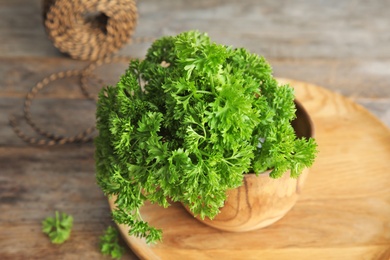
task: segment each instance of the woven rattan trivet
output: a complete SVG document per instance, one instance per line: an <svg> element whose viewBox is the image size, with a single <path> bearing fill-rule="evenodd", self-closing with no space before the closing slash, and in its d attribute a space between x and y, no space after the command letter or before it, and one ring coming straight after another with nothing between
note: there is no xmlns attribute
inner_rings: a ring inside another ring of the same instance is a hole
<svg viewBox="0 0 390 260"><path fill-rule="evenodd" d="M49 38L60 51L69 55L74 59L85 60L97 60L109 56L118 50L126 43L130 41L138 19L138 14L135 0L43 0L43 15L44 25Z"/></svg>

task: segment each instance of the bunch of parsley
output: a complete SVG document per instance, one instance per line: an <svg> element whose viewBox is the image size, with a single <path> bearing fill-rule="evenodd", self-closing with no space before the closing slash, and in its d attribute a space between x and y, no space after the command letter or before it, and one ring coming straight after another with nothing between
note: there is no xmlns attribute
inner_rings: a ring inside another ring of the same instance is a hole
<svg viewBox="0 0 390 260"><path fill-rule="evenodd" d="M143 61L135 60L130 62L129 67L115 87L109 86L100 91L97 110L97 127L100 135L96 138L96 162L98 183L106 195L117 195L116 203L117 207L112 216L116 222L131 226L130 235L145 237L148 242L154 242L161 239L161 232L142 220L139 209L146 199L165 207L169 206L168 198L186 204L194 214L212 218L218 213L226 198L226 190L240 186L245 173L260 173L272 168L271 177L277 178L290 169L292 177L298 177L302 170L313 163L316 153L316 142L311 139L298 139L290 123L295 118L294 92L288 85L280 86L273 77L271 68L265 59L242 48L235 49L212 42L207 35L193 30L173 37L164 37L154 42Z"/></svg>

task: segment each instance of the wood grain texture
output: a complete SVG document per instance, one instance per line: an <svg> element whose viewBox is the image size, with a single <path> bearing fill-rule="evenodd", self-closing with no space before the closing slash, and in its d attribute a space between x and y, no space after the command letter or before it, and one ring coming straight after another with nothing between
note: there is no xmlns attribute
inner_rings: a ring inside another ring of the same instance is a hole
<svg viewBox="0 0 390 260"><path fill-rule="evenodd" d="M109 225L113 225L110 216L108 207L100 190L95 183L93 154L94 150L92 145L76 145L51 148L43 147L0 147L0 259L96 259L103 258L98 249L99 237ZM41 221L48 216L53 215L55 210L66 212L75 218L70 240L62 245L56 246L50 243L49 239L41 230ZM129 250L124 257L131 258L135 257Z"/></svg>
<svg viewBox="0 0 390 260"><path fill-rule="evenodd" d="M290 178L290 172L286 172L281 178L275 179L269 177L269 171L258 176L251 174L246 174L240 187L227 191L227 198L218 215L211 220L207 217L202 220L198 215L196 219L204 224L222 231L237 232L245 232L255 230L266 227L274 223L284 217L295 204L303 187L309 171L306 169L297 179ZM192 215L194 214L186 207L186 210Z"/></svg>
<svg viewBox="0 0 390 260"><path fill-rule="evenodd" d="M45 35L41 12L41 0L0 0L0 259L107 259L98 252L98 237L108 225L112 224L108 204L95 182L92 145L68 145L64 147L30 147L17 138L7 123L10 114L21 115L24 95L36 83L53 72L86 67L87 63L71 60L60 53ZM314 83L363 105L390 127L390 40L389 19L390 0L368 1L328 1L218 0L169 0L146 0L137 2L140 17L134 37L156 37L176 34L184 30L195 29L208 32L213 39L224 44L245 47L266 57L271 63L277 76ZM345 102L342 97L332 101L332 109L326 108L329 92L321 91L322 102L311 109L319 114L317 120L332 138L321 138L321 143L335 147L322 150L321 158L314 168L323 168L328 175L310 175L299 203L287 216L303 218L294 226L279 222L259 236L265 258L277 259L298 256L302 250L310 250L313 259L386 259L390 259L389 232L379 235L379 231L388 230L390 222L384 222L381 212L389 208L388 183L388 168L383 167L386 151L374 145L390 142L386 138L376 139L386 129L371 115L353 103L347 109L337 104ZM33 118L53 131L72 134L91 125L95 114L94 105L84 99L77 86L78 80L74 78L53 83L52 87L39 94L33 105ZM52 246L40 230L40 222L56 210L63 210L74 215L75 223L71 240L61 246ZM143 58L150 42L124 46L120 54ZM125 69L122 63L121 68L104 67L98 70L101 77L114 83ZM205 235L199 245L209 247L207 257L217 259L223 252L209 244ZM184 258L197 248L190 247L176 254L170 250L171 259ZM372 173L382 172L382 187L372 186ZM177 237L174 243L191 245L191 237ZM342 116L336 122L327 118L327 113L337 114L339 108ZM302 236L301 248L294 247L292 238ZM137 259L132 251L128 250L122 259ZM361 155L367 148L376 150L366 158ZM337 155L333 164L326 163L326 158ZM305 225L312 217L320 221L315 224ZM333 218L322 220L320 215L325 212ZM25 125L21 125L30 135L35 134ZM309 88L306 102L310 102L312 93ZM340 147L336 140L340 139L346 142ZM359 116L350 118L349 113L356 115L357 109ZM325 199L333 194L336 198L332 200ZM323 238L330 242L326 244L320 243ZM379 126L369 130L367 125ZM340 231L332 233L333 226ZM334 219L343 219L341 224ZM345 134L339 133L340 126ZM346 188L343 183L351 183Z"/></svg>
<svg viewBox="0 0 390 260"><path fill-rule="evenodd" d="M221 211L212 220L207 217L203 219L198 216L196 218L201 222L207 225L224 231L239 232L251 231L266 227L274 223L284 217L295 204L303 188L304 184L310 170L305 168L298 178L290 178L290 171L285 172L282 177L275 179L270 177L270 170L263 173L257 176L254 174L245 174L241 186L227 191L227 198L224 203L224 206L219 209ZM296 113L296 118L292 123L296 134L299 138L304 137L309 138L314 136L315 131L314 126L309 116L301 104L295 101L297 110ZM185 207L188 212L193 215L189 208Z"/></svg>
<svg viewBox="0 0 390 260"><path fill-rule="evenodd" d="M270 178L270 170L258 175L253 174L245 174L241 186L227 191L227 198L224 203L224 206L219 209L219 213L212 220L206 216L203 220L200 216L195 216L200 222L217 229L225 231L238 232L242 232L255 230L269 226L284 217L295 204L304 186L305 181L309 173L309 169L305 168L298 178L290 178L290 171L285 172L281 178ZM312 120L302 105L295 100L296 109L296 118L291 122L297 137L314 138L315 129ZM193 215L189 207L185 207L188 212Z"/></svg>
<svg viewBox="0 0 390 260"><path fill-rule="evenodd" d="M165 35L173 35L185 30L196 29L208 32L212 38L218 42L239 47L244 47L269 59L274 68L276 76L311 82L353 98L390 126L390 44L390 31L388 27L390 20L387 11L390 7L390 1L384 0L367 2L363 0L349 1L313 1L283 2L248 0L244 2L211 0L194 1L184 0L176 0L164 3L159 0L150 0L137 2L140 16L134 37L157 37ZM63 57L46 36L41 15L41 0L18 0L12 1L0 0L0 57L11 58L0 62L0 68L7 68L6 64L16 58L29 56L31 62L41 61L41 65L51 61L42 61L41 58ZM150 42L126 45L119 53L140 58L144 56ZM46 69L40 69L36 76L47 75L49 71L57 68L53 66ZM7 74L8 81L26 71L16 71ZM25 61L20 61L22 67ZM33 79L35 75L29 75Z"/></svg>
<svg viewBox="0 0 390 260"><path fill-rule="evenodd" d="M137 255L144 259L213 259L217 258L236 259L388 259L390 250L390 178L388 170L390 166L390 130L364 109L350 100L319 87L301 82L281 79L280 82L290 82L296 89L297 98L310 113L316 129L316 137L320 151L317 161L311 169L301 196L297 203L287 215L275 224L259 230L241 233L220 231L202 224L194 218L178 203L167 209L147 203L141 211L143 219L164 230L163 242L152 246L147 246L143 240L126 235L128 229L123 225L118 226L130 246Z"/></svg>

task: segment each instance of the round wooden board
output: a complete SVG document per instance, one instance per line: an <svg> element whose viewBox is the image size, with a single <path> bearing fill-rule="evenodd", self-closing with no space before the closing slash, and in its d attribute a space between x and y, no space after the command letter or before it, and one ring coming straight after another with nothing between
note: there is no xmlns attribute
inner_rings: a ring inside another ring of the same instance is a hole
<svg viewBox="0 0 390 260"><path fill-rule="evenodd" d="M316 129L316 137L320 152L314 165L311 169L302 194L293 209L282 219L269 227L255 231L240 233L234 233L219 231L202 224L188 214L180 204L174 204L166 210L156 205L146 204L142 209L142 217L151 224L163 230L163 242L150 246L146 244L144 240L127 235L128 230L125 226L119 225L121 233L132 250L142 259L298 259L390 259L390 130L362 107L339 95L317 86L293 80L279 79L280 83L288 83L295 88L297 98L310 113ZM110 208L114 206L110 200Z"/></svg>

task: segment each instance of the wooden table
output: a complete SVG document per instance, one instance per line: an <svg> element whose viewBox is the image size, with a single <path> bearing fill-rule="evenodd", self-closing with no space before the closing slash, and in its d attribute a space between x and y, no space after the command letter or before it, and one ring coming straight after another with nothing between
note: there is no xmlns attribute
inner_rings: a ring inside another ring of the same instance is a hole
<svg viewBox="0 0 390 260"><path fill-rule="evenodd" d="M93 144L82 144L47 147L31 146L18 139L8 124L9 114L21 115L24 96L31 87L50 73L71 69L82 69L89 63L72 60L60 54L46 37L42 26L40 0L0 0L0 244L0 259L105 259L98 250L99 237L108 225L112 225L108 203L95 183L93 154L94 150ZM298 3L250 0L244 1L183 1L144 0L138 3L140 18L135 36L157 37L195 28L207 32L214 40L225 44L245 47L266 57L274 68L276 76L309 82L345 96L348 100L361 104L379 119L369 117L360 124L371 124L384 136L380 143L390 143L388 130L383 124L390 126L390 48L388 44L390 37L388 11L390 7L389 1L328 1L324 2L302 1ZM322 205L329 214L324 229L318 229L308 217L301 220L307 222L310 235L300 242L284 243L290 236L268 231L269 240L265 247L267 259L288 259L288 252L303 259L390 259L390 188L385 186L372 193L365 179L346 174L339 178L319 176L322 185L307 185L302 198L305 205L310 204L317 219L315 208ZM32 107L32 114L37 123L49 130L64 134L74 134L94 123L94 104L83 97L78 87L79 83L77 77L53 83L50 88L39 94ZM75 221L70 241L58 246L52 245L41 231L41 222L45 217L53 214L56 209L73 215ZM389 160L378 161L371 153L372 162L380 165L365 174L383 177L383 184L389 184ZM98 69L100 76L113 84L125 64ZM125 46L119 54L143 57L149 43ZM310 200L308 196L317 192L329 195L326 188L330 185L339 185L338 191L331 200ZM356 147L382 153L380 158L389 158L389 150L374 151L368 142ZM337 165L343 166L342 160L333 165L321 163L315 167L323 167L330 172ZM366 167L369 162L354 158L355 168ZM355 185L356 189L349 188L352 193L347 196L343 191L343 185ZM270 231L285 225L295 232L300 232L296 227L284 222ZM136 259L135 255L128 249L123 259ZM345 236L340 233L332 233L332 228L345 229ZM348 150L330 152L335 156L354 151ZM330 123L328 130L329 140L335 137ZM31 135L35 134L23 123L21 128ZM371 139L360 136L356 140L357 144ZM348 127L349 114L345 113L343 117ZM291 214L298 214L302 208L298 207ZM352 140L348 133L343 137ZM322 245L319 241L327 239Z"/></svg>

